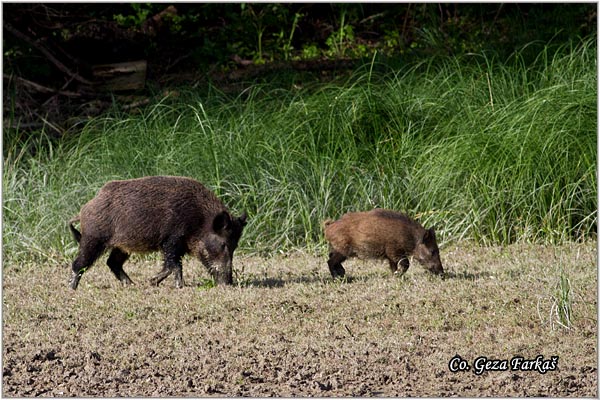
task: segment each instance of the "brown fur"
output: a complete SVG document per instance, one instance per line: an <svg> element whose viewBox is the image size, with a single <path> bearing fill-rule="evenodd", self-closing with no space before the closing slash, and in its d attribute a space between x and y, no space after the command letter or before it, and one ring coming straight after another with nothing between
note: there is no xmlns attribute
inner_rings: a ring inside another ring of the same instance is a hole
<svg viewBox="0 0 600 400"><path fill-rule="evenodd" d="M122 264L132 252L148 252L162 250L165 256L165 265L162 271L153 278L153 283L158 284L174 270L178 287L184 286L181 275L181 256L190 253L199 258L213 274L219 283L231 283L231 260L247 217L233 218L219 199L200 183L190 178L167 176L156 176L136 179L108 182L100 190L96 196L82 207L79 215L71 220L69 226L75 238L80 244L79 254L73 265L72 287L76 288L82 273L104 249L113 249L108 263L116 277L125 283L132 283L122 269ZM79 218L81 234L72 226Z"/></svg>
<svg viewBox="0 0 600 400"><path fill-rule="evenodd" d="M383 209L375 209L367 212L353 212L345 214L337 221L327 220L324 224L325 237L330 246L330 251L328 263L332 277L344 276L345 272L341 263L347 258L356 256L362 258L387 259L391 269L394 273L403 274L409 267L408 256L413 256L433 273L442 273L443 269L439 256L439 252L433 228L426 230L416 221L401 213ZM397 271L398 262L403 267L401 271Z"/></svg>

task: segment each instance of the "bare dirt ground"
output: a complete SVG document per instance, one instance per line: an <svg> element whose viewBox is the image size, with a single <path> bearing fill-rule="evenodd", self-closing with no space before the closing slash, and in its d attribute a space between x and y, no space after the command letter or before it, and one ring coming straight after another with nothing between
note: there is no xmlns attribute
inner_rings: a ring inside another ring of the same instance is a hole
<svg viewBox="0 0 600 400"><path fill-rule="evenodd" d="M442 260L449 275L444 279L429 274L414 262L403 279L391 276L385 263L358 260L346 263L349 282L331 282L324 255L293 254L266 259L241 255L234 260L239 284L231 288L207 288L205 271L198 261L184 260L185 289L175 290L171 276L158 288L149 286L148 279L160 269L160 259L134 258L124 266L137 285L122 288L102 261L85 274L77 291L68 290L68 265L3 265L3 396L197 396L412 396L524 396L597 397L597 286L596 243L555 247L520 245L505 247L442 248ZM570 329L560 326L556 315L561 267L569 279L571 291L567 296L572 312ZM518 356L532 360L541 355L547 367L556 356L555 368L544 372L511 370L510 360ZM499 369L476 374L479 357L501 360L494 365ZM451 360L458 355L462 361L469 371L450 372Z"/></svg>

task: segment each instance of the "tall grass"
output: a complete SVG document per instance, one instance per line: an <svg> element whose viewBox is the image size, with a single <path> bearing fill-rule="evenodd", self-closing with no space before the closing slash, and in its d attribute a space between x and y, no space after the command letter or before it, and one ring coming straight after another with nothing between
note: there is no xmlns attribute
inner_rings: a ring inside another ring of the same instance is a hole
<svg viewBox="0 0 600 400"><path fill-rule="evenodd" d="M134 115L116 111L85 124L76 136L58 143L46 141L44 135L23 143L16 131L4 133L3 207L4 261L72 257L76 248L64 224L109 179L123 179L156 174L186 175L198 179L216 192L236 213L247 211L250 218L240 245L242 250L268 254L300 247L317 250L323 245L320 223L324 218L335 218L348 211L384 207L406 211L428 225L435 225L443 241L471 239L484 243L539 242L561 242L595 237L597 220L596 139L597 82L595 37L572 47L566 46L555 53L543 51L533 64L525 65L518 52L505 63L483 54L456 58L432 58L391 73L377 73L377 65L367 65L344 83L310 84L305 89L283 89L255 83L237 96L226 95L213 87L205 93L184 92L178 99L166 98Z"/></svg>

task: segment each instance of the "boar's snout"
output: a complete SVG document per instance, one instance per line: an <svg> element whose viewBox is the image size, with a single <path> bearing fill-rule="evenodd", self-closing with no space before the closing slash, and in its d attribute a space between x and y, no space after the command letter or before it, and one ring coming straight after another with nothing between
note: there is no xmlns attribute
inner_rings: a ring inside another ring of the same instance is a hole
<svg viewBox="0 0 600 400"><path fill-rule="evenodd" d="M425 251L418 251L415 255L415 257L419 263L425 267L429 272L436 274L441 274L444 272L442 264L439 256L439 252L436 248L433 252L425 248Z"/></svg>
<svg viewBox="0 0 600 400"><path fill-rule="evenodd" d="M222 243L213 248L210 244L215 244L215 241L206 246L201 246L200 257L201 261L209 271L214 281L218 285L233 285L233 268L232 264L233 254L233 250L230 251L226 243Z"/></svg>
<svg viewBox="0 0 600 400"><path fill-rule="evenodd" d="M232 264L231 262L226 265L222 265L215 269L213 274L215 281L217 285L233 285L232 268Z"/></svg>
<svg viewBox="0 0 600 400"><path fill-rule="evenodd" d="M229 251L228 247L226 242L219 240L212 240L210 241L206 241L200 245L199 254L199 258L200 260L210 272L217 285L230 285L233 283L232 274L232 263L233 251Z"/></svg>
<svg viewBox="0 0 600 400"><path fill-rule="evenodd" d="M427 266L427 269L431 272L438 275L441 274L445 273L444 272L441 262L438 254L437 261Z"/></svg>
<svg viewBox="0 0 600 400"><path fill-rule="evenodd" d="M198 251L198 255L203 264L209 269L217 285L229 285L233 284L232 261L234 252L237 247L243 228L246 224L246 213L237 218L232 218L228 212L224 211L215 216L213 223L213 231L204 238L200 243Z"/></svg>
<svg viewBox="0 0 600 400"><path fill-rule="evenodd" d="M441 274L444 272L440 258L438 245L437 244L434 228L426 230L421 240L417 245L415 251L415 257L426 269L435 274Z"/></svg>

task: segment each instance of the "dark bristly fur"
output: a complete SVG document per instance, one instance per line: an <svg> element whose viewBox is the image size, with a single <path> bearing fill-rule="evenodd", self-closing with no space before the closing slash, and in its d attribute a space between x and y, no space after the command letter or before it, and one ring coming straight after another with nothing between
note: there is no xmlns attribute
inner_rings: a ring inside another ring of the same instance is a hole
<svg viewBox="0 0 600 400"><path fill-rule="evenodd" d="M416 221L401 213L383 209L375 209L367 212L354 212L345 214L338 221L326 220L323 225L326 239L330 246L328 265L333 278L342 277L346 274L342 264L348 257L356 256L366 258L387 259L393 273L400 275L404 274L409 266L408 256L412 256L430 271L437 274L444 272L440 259L438 246L433 228L426 230ZM402 268L399 272L398 263Z"/></svg>
<svg viewBox="0 0 600 400"><path fill-rule="evenodd" d="M177 288L183 286L181 258L188 253L199 258L209 270L218 284L232 284L232 257L246 223L246 213L238 218L232 218L223 203L209 190L200 183L190 178L167 176L156 176L136 179L108 182L100 190L96 196L82 207L80 213L68 223L75 240L79 243L79 252L72 265L71 288L76 289L82 275L106 249L111 249L107 264L118 279L125 284L133 283L122 268L130 253L141 252L162 251L164 258L164 268L150 281L156 286L174 271ZM79 220L81 233L72 225Z"/></svg>

